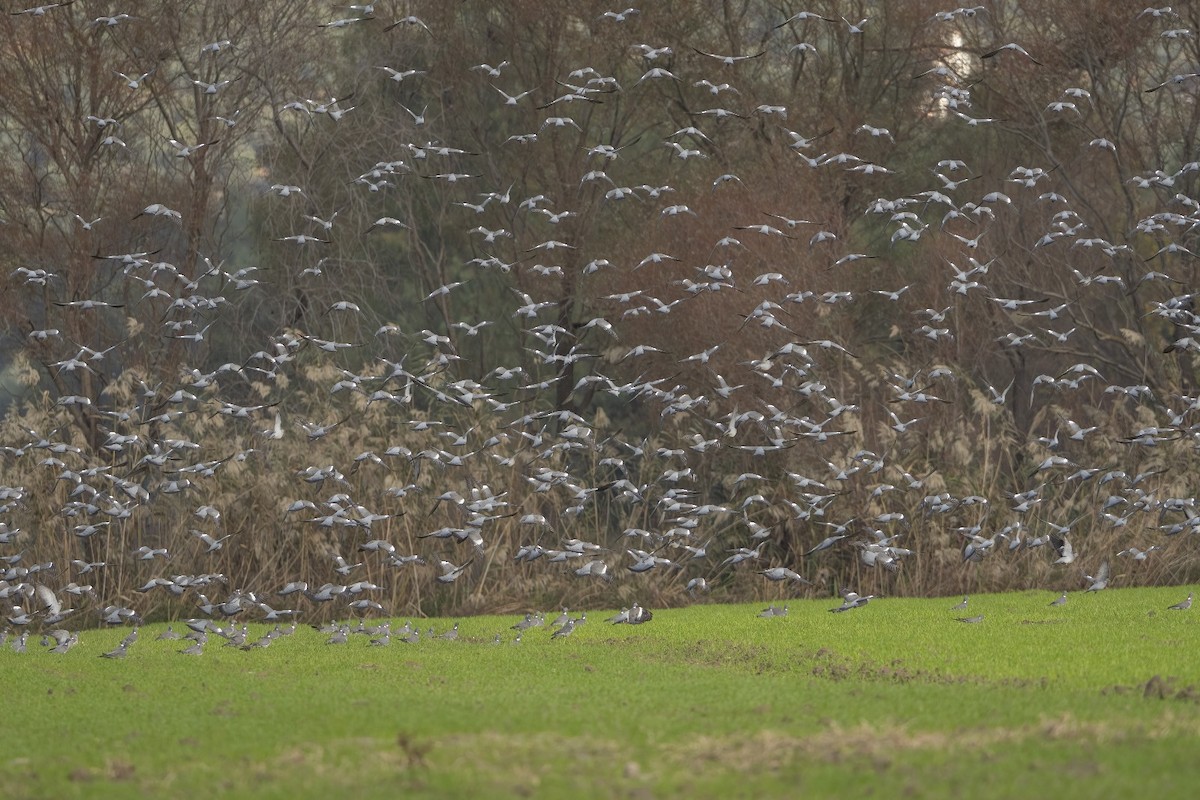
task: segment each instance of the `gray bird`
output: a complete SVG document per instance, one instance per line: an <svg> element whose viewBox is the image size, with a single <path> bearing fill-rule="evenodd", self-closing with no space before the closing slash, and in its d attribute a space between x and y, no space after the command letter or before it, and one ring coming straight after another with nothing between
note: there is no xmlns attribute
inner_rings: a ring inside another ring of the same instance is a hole
<svg viewBox="0 0 1200 800"><path fill-rule="evenodd" d="M814 547L802 554L805 556L805 557L830 548L839 541L848 537L848 534L834 535L826 538Z"/></svg>
<svg viewBox="0 0 1200 800"><path fill-rule="evenodd" d="M649 621L653 616L652 612L639 606L636 602L631 607L622 611L608 620L613 624L628 624L635 625L642 624Z"/></svg>
<svg viewBox="0 0 1200 800"><path fill-rule="evenodd" d="M436 577L437 582L445 584L451 583L458 579L466 568L473 562L473 557L458 567L448 561L443 560L438 562L443 574Z"/></svg>
<svg viewBox="0 0 1200 800"><path fill-rule="evenodd" d="M67 652L79 642L79 636L62 629L56 629L48 632L47 636L54 639L57 644L48 651L52 653L62 654Z"/></svg>
<svg viewBox="0 0 1200 800"><path fill-rule="evenodd" d="M628 613L627 624L636 625L642 624L649 621L653 618L652 612L635 603L630 609Z"/></svg>
<svg viewBox="0 0 1200 800"><path fill-rule="evenodd" d="M180 638L184 640L192 641L201 644L206 644L208 640L207 632L201 631L189 630L189 632Z"/></svg>
<svg viewBox="0 0 1200 800"><path fill-rule="evenodd" d="M828 610L834 613L840 613L864 606L871 600L875 599L875 595L861 596L851 590L843 593L844 600L841 606Z"/></svg>
<svg viewBox="0 0 1200 800"><path fill-rule="evenodd" d="M315 602L328 602L348 591L346 586L337 585L326 583L313 592L304 590L304 594L311 600Z"/></svg>
<svg viewBox="0 0 1200 800"><path fill-rule="evenodd" d="M42 584L36 584L34 588L34 597L37 603L37 610L47 612L49 616L58 616L62 610L61 602L54 592L46 586Z"/></svg>
<svg viewBox="0 0 1200 800"><path fill-rule="evenodd" d="M575 575L580 577L595 576L607 582L611 582L613 578L608 572L608 566L604 561L597 559L586 562L582 567L574 570Z"/></svg>
<svg viewBox="0 0 1200 800"><path fill-rule="evenodd" d="M1075 559L1075 554L1071 543L1065 538L1054 534L1050 534L1050 543L1056 549L1059 554L1059 558L1054 561L1055 564L1071 564Z"/></svg>
<svg viewBox="0 0 1200 800"><path fill-rule="evenodd" d="M969 596L964 595L962 601L951 608L952 611L958 611L965 610L968 605Z"/></svg>
<svg viewBox="0 0 1200 800"><path fill-rule="evenodd" d="M1109 561L1102 562L1095 576L1085 575L1086 580L1091 583L1086 590L1088 592L1094 592L1106 589L1109 581L1110 571Z"/></svg>
<svg viewBox="0 0 1200 800"><path fill-rule="evenodd" d="M781 582L787 580L811 586L811 582L791 569L784 567L774 567L757 572L772 582Z"/></svg>
<svg viewBox="0 0 1200 800"><path fill-rule="evenodd" d="M190 533L202 542L206 547L205 553L211 553L222 549L226 540L230 538L232 534L226 535L218 539L209 534L195 529L191 529Z"/></svg>
<svg viewBox="0 0 1200 800"><path fill-rule="evenodd" d="M1067 592L1063 592L1059 597L1052 601L1049 605L1052 606L1059 607L1064 606L1067 602L1068 596Z"/></svg>
<svg viewBox="0 0 1200 800"><path fill-rule="evenodd" d="M519 632L530 628L540 626L544 624L544 618L539 614L527 613L524 618L510 628Z"/></svg>
<svg viewBox="0 0 1200 800"><path fill-rule="evenodd" d="M6 618L12 624L18 626L23 626L28 625L32 622L34 618L31 612L27 612L20 606L12 606L12 614Z"/></svg>
<svg viewBox="0 0 1200 800"><path fill-rule="evenodd" d="M121 643L114 649L101 654L100 657L108 659L121 659L125 658L127 652L127 648L125 644Z"/></svg>
<svg viewBox="0 0 1200 800"><path fill-rule="evenodd" d="M958 621L964 623L970 624L974 624L982 622L984 618L984 615L977 615L979 616L967 617L959 617L955 619Z"/></svg>
<svg viewBox="0 0 1200 800"><path fill-rule="evenodd" d="M102 617L104 623L110 625L121 625L128 621L139 622L140 618L134 610L128 608L111 605L106 607L99 612Z"/></svg>
<svg viewBox="0 0 1200 800"><path fill-rule="evenodd" d="M1179 610L1181 611L1191 609L1193 598L1193 594L1189 592L1189 593L1185 600L1168 607L1168 610Z"/></svg>

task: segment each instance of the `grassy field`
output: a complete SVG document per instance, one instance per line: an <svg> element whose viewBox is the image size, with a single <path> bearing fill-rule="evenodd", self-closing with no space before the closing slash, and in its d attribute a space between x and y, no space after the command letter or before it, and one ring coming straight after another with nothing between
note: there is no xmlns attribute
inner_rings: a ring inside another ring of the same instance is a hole
<svg viewBox="0 0 1200 800"><path fill-rule="evenodd" d="M570 637L552 641L546 628L531 629L514 645L513 616L462 619L460 640L369 647L363 635L337 646L307 627L261 651L242 652L213 637L201 657L179 656L179 642L153 641L164 626L146 627L124 661L100 659L127 631L84 631L80 645L60 656L31 644L24 655L0 648L0 710L6 723L0 766L0 796L7 798L171 796L294 797L630 797L897 796L938 797L1193 797L1200 770L1194 754L1200 745L1200 611L1167 611L1188 589L1107 590L1051 608L1049 592L972 596L968 612L950 611L957 599L880 600L845 614L826 613L832 601L790 601L787 617L757 618L760 606L705 606L659 611L646 626L611 626L594 610ZM962 625L955 617L981 615L982 622ZM450 621L422 621L442 633Z"/></svg>

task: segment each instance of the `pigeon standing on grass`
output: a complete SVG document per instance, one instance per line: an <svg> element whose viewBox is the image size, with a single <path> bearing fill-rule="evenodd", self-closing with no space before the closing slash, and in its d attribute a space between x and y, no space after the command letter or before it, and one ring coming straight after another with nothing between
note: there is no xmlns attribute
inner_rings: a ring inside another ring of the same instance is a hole
<svg viewBox="0 0 1200 800"><path fill-rule="evenodd" d="M168 625L166 630L157 636L155 640L172 640L181 638L181 635L177 632L173 630L171 625Z"/></svg>
<svg viewBox="0 0 1200 800"><path fill-rule="evenodd" d="M642 624L651 620L654 617L651 611L636 604L630 609L628 623L634 625Z"/></svg>
<svg viewBox="0 0 1200 800"><path fill-rule="evenodd" d="M1193 594L1189 592L1188 596L1184 600L1172 605L1168 607L1168 610L1177 610L1184 611L1190 609L1193 601Z"/></svg>
<svg viewBox="0 0 1200 800"><path fill-rule="evenodd" d="M653 616L652 612L634 603L631 607L614 616L610 621L614 624L626 624L635 625L642 624L649 621Z"/></svg>
<svg viewBox="0 0 1200 800"><path fill-rule="evenodd" d="M121 659L125 658L127 652L127 648L125 644L121 643L114 649L101 654L100 655L101 658L112 659Z"/></svg>

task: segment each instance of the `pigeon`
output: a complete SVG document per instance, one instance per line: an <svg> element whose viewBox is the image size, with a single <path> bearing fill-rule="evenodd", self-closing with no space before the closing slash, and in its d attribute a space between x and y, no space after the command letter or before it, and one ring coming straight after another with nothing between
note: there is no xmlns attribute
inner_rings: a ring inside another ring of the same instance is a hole
<svg viewBox="0 0 1200 800"><path fill-rule="evenodd" d="M807 585L811 585L811 582L791 569L784 567L774 567L758 572L768 580L773 582L790 581Z"/></svg>
<svg viewBox="0 0 1200 800"><path fill-rule="evenodd" d="M51 638L56 642L55 646L51 647L48 652L59 654L64 654L78 644L79 640L78 634L74 634L64 630L58 629L48 631L47 636Z"/></svg>
<svg viewBox="0 0 1200 800"><path fill-rule="evenodd" d="M805 557L822 551L826 551L848 536L848 534L840 534L832 536L828 536L824 539L815 547L804 553Z"/></svg>
<svg viewBox="0 0 1200 800"><path fill-rule="evenodd" d="M1069 564L1074 562L1075 558L1075 554L1072 546L1069 540L1056 534L1050 534L1050 542L1059 554L1059 558L1054 561L1055 564Z"/></svg>
<svg viewBox="0 0 1200 800"><path fill-rule="evenodd" d="M1193 599L1193 595L1190 591L1188 595L1184 600L1170 606L1168 606L1168 610L1178 610L1183 611L1191 608Z"/></svg>
<svg viewBox="0 0 1200 800"><path fill-rule="evenodd" d="M841 606L829 609L830 612L841 613L864 606L871 600L875 599L875 595L861 596L854 592L850 591L843 592L843 602Z"/></svg>
<svg viewBox="0 0 1200 800"><path fill-rule="evenodd" d="M624 610L608 620L613 624L623 624L638 625L650 621L653 617L653 613L635 603L629 608Z"/></svg>
<svg viewBox="0 0 1200 800"><path fill-rule="evenodd" d="M627 624L636 625L643 624L649 621L653 618L653 613L649 610L642 607L635 603L631 608L628 617Z"/></svg>
<svg viewBox="0 0 1200 800"><path fill-rule="evenodd" d="M458 567L448 561L442 560L438 562L442 574L436 577L437 582L444 584L452 583L458 579L466 568L472 563L473 559L470 559Z"/></svg>
<svg viewBox="0 0 1200 800"><path fill-rule="evenodd" d="M1106 560L1100 564L1095 577L1089 575L1085 575L1086 580L1090 582L1090 584L1085 591L1090 592L1100 591L1108 587L1110 571L1109 562Z"/></svg>
<svg viewBox="0 0 1200 800"><path fill-rule="evenodd" d="M128 647L123 641L115 648L109 651L100 654L100 657L108 659L122 659L126 657Z"/></svg>

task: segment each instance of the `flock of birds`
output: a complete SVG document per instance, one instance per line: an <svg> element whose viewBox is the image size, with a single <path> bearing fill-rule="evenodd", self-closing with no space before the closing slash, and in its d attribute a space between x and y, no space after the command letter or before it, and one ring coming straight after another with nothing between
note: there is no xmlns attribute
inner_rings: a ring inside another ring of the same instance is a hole
<svg viewBox="0 0 1200 800"><path fill-rule="evenodd" d="M334 645L360 634L375 646L421 640L418 628L363 620L390 614L376 598L383 587L355 573L403 577L433 560L437 585L470 582L495 554L488 541L495 526L514 526L526 542L509 558L606 583L648 574L673 576L695 597L732 570L751 569L786 592L801 591L816 577L805 569L833 550L854 547L862 570L895 572L922 547L904 509L910 501L927 520L977 510L978 523L960 528L965 563L1043 548L1063 570L1076 562L1072 522L1053 522L1043 496L1049 481L1096 488L1095 525L1128 526L1138 513L1162 536L1200 532L1194 497L1165 495L1153 487L1163 472L1081 464L1070 448L1106 432L1069 420L1051 437L1026 489L998 498L931 490L892 456L842 442L861 442L849 423L863 409L822 379L826 359L858 358L847 343L798 335L788 307L840 307L853 293L796 289L802 278L776 270L749 276L739 256L761 239L829 253L830 270L889 255L844 250L840 234L779 208L732 226L712 248L716 263L690 264L660 251L623 266L558 235L578 212L525 185L479 191L482 176L437 165L469 163L477 155L438 139L435 116L405 107L416 139L348 179L382 204L417 175L444 186L482 253L463 268L503 279L522 273L508 319L446 319L442 330L407 331L388 323L366 341L339 341L333 320L362 316L363 298L334 301L308 329L282 330L232 363L188 366L177 385L142 386L125 408L85 389L115 375L125 341L73 343L51 325L28 332L29 347L56 354L44 368L79 393L56 397L66 419L99 419L107 439L92 453L72 439L72 423L6 445L5 475L50 470L67 489L61 531L17 527L30 493L23 485L0 486L0 595L13 649L24 650L31 631L57 653L79 642L73 627L140 624L142 610L166 596L197 610L182 636L185 654L200 654L211 634L248 651L295 631L295 619L324 606L359 621L321 627ZM891 248L937 237L962 247L946 292L956 303L978 295L1039 326L1001 336L1001 347L1071 351L1073 301L992 296L987 283L1003 256L981 259L990 226L1027 192L1046 210L1045 228L1031 245L1102 253L1114 263L1134 252L1131 245L1088 236L1085 215L1056 190L1054 168L1018 166L985 192L966 159L933 162L928 190L870 203L865 212L889 219ZM235 463L270 469L271 443L302 436L318 461L295 472L296 498L284 500L287 524L325 529L334 543L329 564L282 587L255 586L255 576L214 573L174 574L172 556L183 550L197 564L250 533L228 528L206 492ZM677 160L681 184L716 193L743 181L709 167L725 126L764 120L783 129L799 169L846 171L854 180L889 175L889 167L846 152L816 154L821 137L787 130L787 106L738 107L737 69L751 59L820 56L816 26L842 26L858 37L871 25L802 11L780 21L774 33L796 44L737 56L691 48L714 71L691 87L732 104L700 111L696 122L664 137L660 153ZM206 335L230 304L223 294L272 291L254 266L230 267L207 259L199 273L145 251L98 255L119 286L137 286L144 319L161 318L162 336L202 349ZM472 68L493 85L500 108L545 109L539 129L510 136L498 146L526 147L580 127L569 109L681 80L670 68L675 44L638 44L626 59L637 74L632 81L582 65L533 88L510 84L508 62ZM736 313L777 340L767 353L722 376L712 367L724 342L687 355L620 341L624 321L658 317L667 327L689 300L718 293L733 311L751 296L765 299ZM194 526L185 541L148 540L123 557L147 571L137 597L102 597L94 584L110 563L90 559L117 530L172 497L190 504ZM620 184L630 145L590 141L580 185L613 205L636 197L650 214L681 224L698 217L682 187ZM580 372L570 397L610 396L688 423L640 441L599 433L586 411L548 407L560 381ZM1158 401L1147 385L1112 385L1105 397L1163 409L1164 422L1111 436L1136 451L1200 436L1197 396ZM1196 255L1180 240L1200 224L1200 201L1181 193L1137 224L1137 234L1162 237L1158 269L1138 278L1167 288L1182 283L1169 272ZM666 300L632 287L596 299L601 314L565 327L554 291L567 271L627 286L641 275L671 269L678 297ZM302 280L321 281L332 268L314 253L337 237L409 232L412 222L383 214L361 231L313 208L306 225L276 241L299 248ZM922 433L920 413L961 376L937 366L906 377L890 372L888 414L896 441ZM299 379L298 362L336 365L331 395L345 402L345 417L325 423L291 420L281 377ZM522 364L491 364L482 380L465 377L459 347L508 324L527 338ZM351 454L322 450L322 441L356 415L383 414L404 432L386 449ZM44 315L125 314L111 296L67 297L50 265L27 265L13 273L29 288L58 297ZM972 85L944 61L923 75L942 111L972 130L996 121L972 115ZM223 415L257 446L219 452L188 438L190 421L202 415ZM1174 294L1149 309L1181 331L1170 350L1200 352L1192 294ZM715 488L697 481L699 462L722 450L750 458L756 467ZM1078 362L1034 380L1034 390L1068 392L1104 378L1093 364ZM423 504L422 552L405 552L378 531ZM291 100L277 111L338 122L356 111L343 100ZM630 521L615 540L592 541L581 521L595 519L601 497ZM916 309L915 337L937 343L954 338L949 309ZM1136 177L1137 186L1154 194L1190 180L1200 161ZM771 563L781 519L812 537L789 564ZM1164 40L1192 38L1171 8L1146 8L1130 24L1162 24ZM32 563L40 541L66 536L79 556L68 564ZM1090 89L1065 85L1043 113L1081 116ZM1075 273L1080 293L1130 287L1115 269ZM517 633L545 626L561 639L587 620L564 611L553 625L532 612L516 625ZM354 15L317 23L328 32L382 21L375 4L349 6ZM1038 68L1037 56L1013 41L976 54L990 64L1016 58ZM931 25L971 25L989 13L983 5L938 12ZM364 497L351 478L373 471L408 476ZM378 81L422 81L422 65L378 65ZM149 201L139 215L156 224L178 224L186 213ZM470 277L466 272L423 298L446 309ZM797 472L790 452L797 447L816 454L828 474ZM118 120L92 115L69 124L94 126L118 148ZM439 35L415 15L380 26L424 36ZM81 237L113 224L101 211L76 215ZM187 162L213 143L170 141L167 152ZM1145 92L1200 86L1200 74L1173 75ZM122 75L131 93L164 76L129 67ZM641 13L631 8L603 13L604 24L636 27ZM1099 592L1111 581L1106 557L1080 585ZM849 486L860 486L880 512L846 508ZM245 405L227 386L265 385L264 401ZM475 469L516 475L508 488L485 485L472 476ZM229 80L188 79L218 105ZM64 1L22 10L31 25L72 5ZM636 602L609 621L639 625L653 616ZM204 59L221 59L240 42L197 43ZM281 203L310 196L302 185L271 184ZM845 590L837 613L864 607L873 597ZM1131 545L1116 555L1141 563L1162 547ZM897 308L904 306L906 287L871 290ZM854 137L894 141L888 129L863 124ZM709 380L685 385L663 376L684 367ZM248 639L247 619L278 624L259 639ZM121 658L137 641L137 627L105 657ZM102 29L139 23L122 14L93 21ZM522 242L504 222L521 216L546 225L525 224ZM1099 158L1117 146L1098 136L1089 143ZM998 407L1010 402L1009 390L985 386ZM991 508L1008 508L1005 525L987 521ZM234 127L240 109L229 108L217 118ZM781 407L765 400L774 391L794 398ZM788 607L773 604L759 616L784 616ZM348 354L361 359L362 370L344 369ZM606 362L598 352L613 346L622 352Z"/></svg>
<svg viewBox="0 0 1200 800"><path fill-rule="evenodd" d="M278 639L296 634L298 627L294 621L285 627L279 624L253 639L247 624L223 626L207 617L185 620L185 632L176 631L171 624L155 637L155 641L177 642L184 646L176 651L183 655L202 655L212 636L222 640L221 646L248 651L266 648ZM361 617L355 625L337 621L323 625L313 624L313 629L326 636L327 645L345 645L356 635L363 637L369 647L387 647L395 640L412 646L423 640L459 641L459 622L439 635L431 625L423 638L419 628L409 621L394 630L390 619L370 625ZM548 628L550 641L570 636L578 626L587 623L586 611L573 618L565 607L558 616L548 622L544 613L528 613L510 628L516 632L510 643L520 645L526 631L537 628ZM53 628L42 633L39 644L50 653L65 654L79 644L79 634L62 628ZM636 604L606 619L609 624L639 625L651 620L654 613ZM28 653L30 630L24 628L17 635L6 629L0 633L0 647L7 645L15 653ZM136 626L113 648L98 655L102 658L123 659L140 637L140 628ZM498 646L504 641L503 633L496 633L490 643Z"/></svg>

